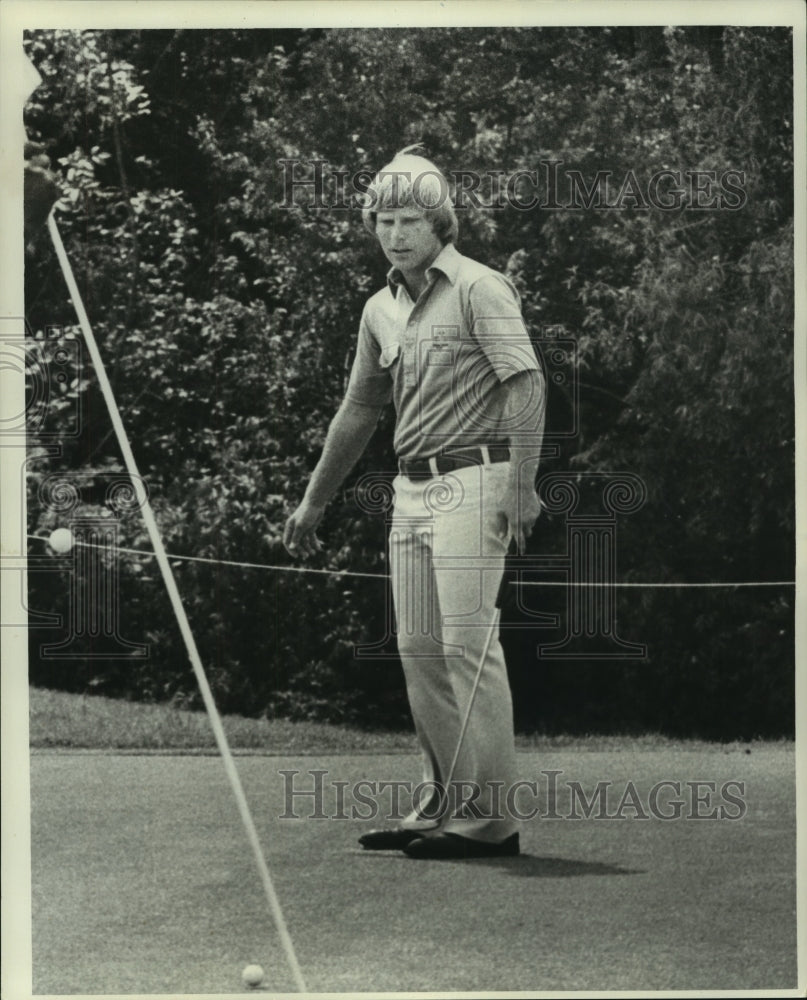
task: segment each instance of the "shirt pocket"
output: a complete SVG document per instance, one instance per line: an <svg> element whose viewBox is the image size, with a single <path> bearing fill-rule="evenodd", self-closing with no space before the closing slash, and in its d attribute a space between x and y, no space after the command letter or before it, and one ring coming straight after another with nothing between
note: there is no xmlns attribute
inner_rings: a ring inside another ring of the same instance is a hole
<svg viewBox="0 0 807 1000"><path fill-rule="evenodd" d="M382 347L379 360L381 367L387 371L391 371L400 354L400 344L396 341L387 344Z"/></svg>

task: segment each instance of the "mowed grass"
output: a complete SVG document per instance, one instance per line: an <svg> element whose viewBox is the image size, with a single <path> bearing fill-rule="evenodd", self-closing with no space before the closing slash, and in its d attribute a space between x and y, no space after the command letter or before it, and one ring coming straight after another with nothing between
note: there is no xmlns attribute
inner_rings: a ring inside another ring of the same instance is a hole
<svg viewBox="0 0 807 1000"><path fill-rule="evenodd" d="M216 744L206 712L182 709L166 704L146 704L94 695L73 694L31 687L29 693L30 746L34 749L171 753L216 753ZM416 752L417 746L413 731L369 731L353 726L281 719L256 719L235 715L223 716L224 729L231 748L237 753L375 753ZM606 735L545 736L519 734L516 739L519 749L644 750L707 747L718 745L705 741L672 739L655 733L636 736ZM719 745L728 752L740 748L753 749L754 743L735 742ZM781 746L793 741L782 740Z"/></svg>
<svg viewBox="0 0 807 1000"><path fill-rule="evenodd" d="M631 751L630 743L612 751L540 750L519 753L521 774L537 781L536 817L520 824L521 856L433 863L409 860L401 851L363 852L356 838L388 819L390 795L373 798L379 811L370 816L356 794L365 782L410 782L419 772L417 756L408 754L248 755L236 762L308 988L314 994L380 996L384 991L499 996L506 990L556 997L570 991L628 990L645 997L650 990L705 991L754 990L763 996L797 988L795 753L781 746L726 752L723 748ZM239 989L241 969L258 961L266 971L265 997L292 994L294 986L220 760L206 755L40 751L31 758L31 869L33 986L35 994L231 995ZM572 818L571 780L590 796L599 782L611 783L610 813L629 786L648 809L652 789L661 781L691 782L742 782L745 814L734 821L708 820L709 803L698 822L688 820L694 797L682 793L683 817L670 823L650 815L634 819L632 805L622 819ZM312 767L326 775L319 815L309 792L289 803L288 774L298 789L312 789ZM549 817L548 771L561 776ZM337 807L336 781L346 794Z"/></svg>
<svg viewBox="0 0 807 1000"><path fill-rule="evenodd" d="M182 709L166 704L147 704L92 695L74 694L31 687L29 691L29 740L31 748L169 752L216 752L216 741L206 712ZM411 751L415 748L414 733L369 733L353 727L313 722L295 722L284 719L255 719L228 714L222 719L228 742L234 751L273 753L343 752Z"/></svg>

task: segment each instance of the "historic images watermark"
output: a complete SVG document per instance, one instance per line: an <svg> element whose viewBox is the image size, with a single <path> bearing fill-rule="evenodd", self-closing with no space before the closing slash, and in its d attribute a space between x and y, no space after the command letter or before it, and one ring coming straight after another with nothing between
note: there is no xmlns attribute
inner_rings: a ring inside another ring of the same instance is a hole
<svg viewBox="0 0 807 1000"><path fill-rule="evenodd" d="M25 394L19 412L4 413L0 425L0 445L21 450L20 476L30 491L28 501L40 511L45 528L26 541L24 523L14 547L26 555L4 561L3 571L18 573L21 594L25 595L26 574L31 572L66 573L68 582L66 614L56 615L26 607L25 625L56 631L54 641L41 643L37 653L42 660L143 659L149 657L149 644L128 640L122 633L119 550L121 521L140 513L141 505L131 475L116 472L42 471L43 459L59 460L66 441L77 439L85 428L81 389L87 375L83 341L59 325L49 325L37 336L27 326L23 317L0 322L0 357L4 365L24 378ZM66 532L67 543L63 549L51 549L48 529ZM149 488L142 480L140 494L146 496Z"/></svg>
<svg viewBox="0 0 807 1000"><path fill-rule="evenodd" d="M85 377L85 361L82 342L74 337L66 336L62 326L52 325L46 327L42 335L36 338L23 317L0 317L0 362L3 368L24 380L25 390L21 408L13 412L5 399L0 421L0 446L27 448L29 435L35 435L38 445L57 447L64 439L76 439L81 432L83 419L79 395L74 390ZM58 425L48 426L45 419L50 414L58 414Z"/></svg>
<svg viewBox="0 0 807 1000"><path fill-rule="evenodd" d="M543 820L737 821L747 815L746 782L735 778L719 782L707 779L685 780L666 778L645 786L631 779L618 781L603 779L588 785L564 776L563 769L542 769L536 778L520 780L509 785L502 781L489 781L483 787L470 780L452 780L447 787L436 781L381 780L366 778L351 780L335 778L327 769L280 769L284 806L280 819L401 821L414 816L426 823L436 824L448 818Z"/></svg>
<svg viewBox="0 0 807 1000"><path fill-rule="evenodd" d="M709 170L689 168L666 168L643 175L632 169L622 174L606 169L585 172L569 166L561 159L540 159L535 168L512 170L448 170L442 175L430 170L413 177L406 171L382 171L380 176L391 176L394 185L398 180L417 208L434 209L450 200L456 210L474 209L531 211L592 210L656 210L668 212L729 210L737 211L746 205L745 172L732 168ZM279 206L289 209L300 207L341 211L374 208L370 183L377 173L366 168L354 171L337 168L324 159L284 158L277 161L281 172L282 197ZM394 198L391 204L385 201L386 208L395 207ZM435 201L435 178L439 195Z"/></svg>

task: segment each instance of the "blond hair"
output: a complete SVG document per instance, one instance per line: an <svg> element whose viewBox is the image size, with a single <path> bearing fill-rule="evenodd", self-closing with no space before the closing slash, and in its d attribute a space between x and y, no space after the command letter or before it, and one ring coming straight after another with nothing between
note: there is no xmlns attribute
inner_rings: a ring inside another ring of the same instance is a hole
<svg viewBox="0 0 807 1000"><path fill-rule="evenodd" d="M368 231L375 234L377 212L409 207L414 207L424 212L431 220L434 231L444 245L455 241L458 233L458 223L452 200L448 182L442 172L424 155L419 144L407 147L396 153L392 160L375 175L364 196L364 206L362 210L363 224Z"/></svg>

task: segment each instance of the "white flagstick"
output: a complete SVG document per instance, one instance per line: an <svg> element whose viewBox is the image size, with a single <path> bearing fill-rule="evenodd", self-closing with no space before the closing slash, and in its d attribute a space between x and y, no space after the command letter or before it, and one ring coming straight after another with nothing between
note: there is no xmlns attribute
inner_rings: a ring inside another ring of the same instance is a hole
<svg viewBox="0 0 807 1000"><path fill-rule="evenodd" d="M95 370L132 483L137 495L143 517L209 717L217 743L260 874L267 899L299 992L308 992L262 849L254 822L201 660L142 480L139 473L105 368L92 331L55 219L52 213L46 222Z"/></svg>

